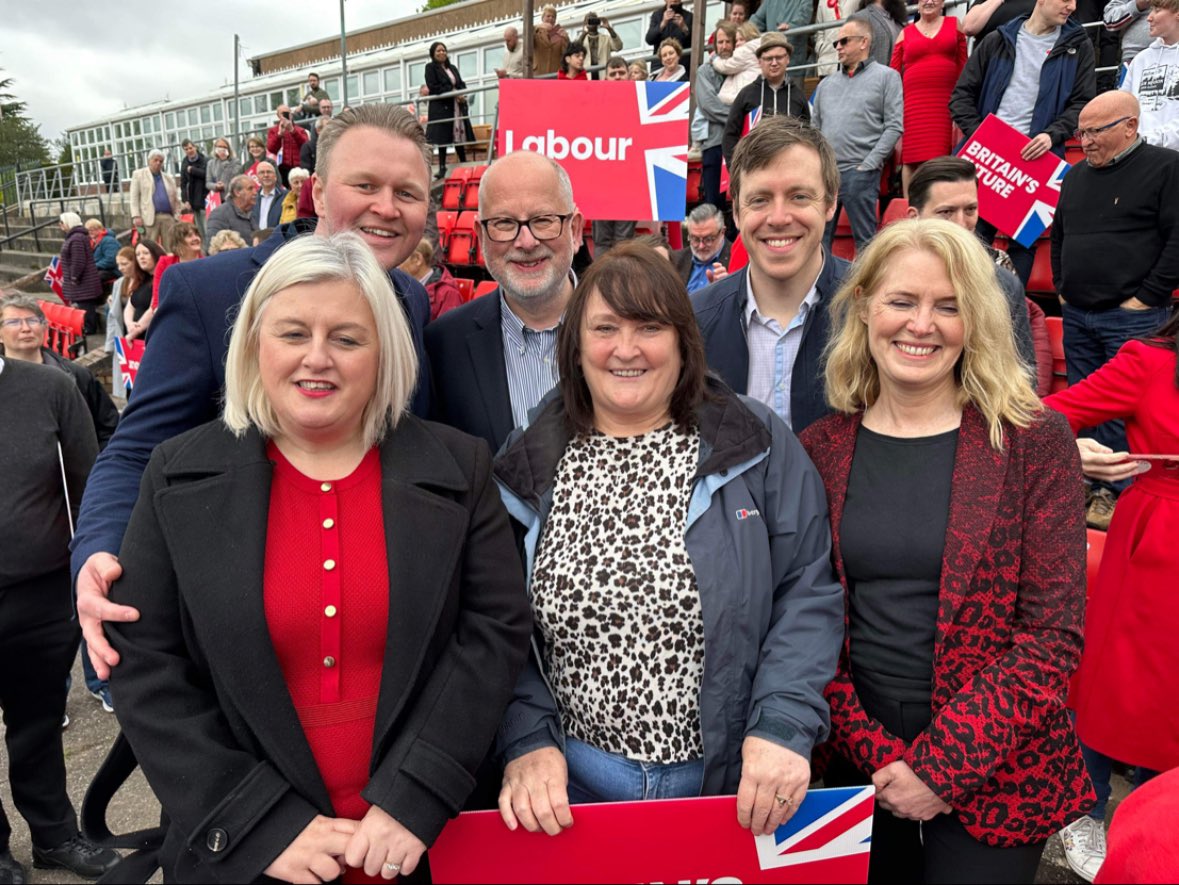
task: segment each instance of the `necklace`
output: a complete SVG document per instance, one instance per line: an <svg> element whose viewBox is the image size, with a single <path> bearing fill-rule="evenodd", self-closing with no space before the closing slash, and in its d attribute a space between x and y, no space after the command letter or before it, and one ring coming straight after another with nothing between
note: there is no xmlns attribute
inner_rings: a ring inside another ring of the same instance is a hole
<svg viewBox="0 0 1179 885"><path fill-rule="evenodd" d="M931 26L926 24L920 19L915 23L918 30L925 37L931 39L935 37L941 28L944 18L939 17Z"/></svg>

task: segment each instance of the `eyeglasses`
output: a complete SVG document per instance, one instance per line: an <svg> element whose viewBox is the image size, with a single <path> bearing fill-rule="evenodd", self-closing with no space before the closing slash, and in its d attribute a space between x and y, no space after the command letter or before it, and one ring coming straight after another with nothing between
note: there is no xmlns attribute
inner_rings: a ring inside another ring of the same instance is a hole
<svg viewBox="0 0 1179 885"><path fill-rule="evenodd" d="M840 38L833 41L833 45L838 48L841 48L848 44L849 41L855 39L863 40L867 38L862 35L857 35L853 36Z"/></svg>
<svg viewBox="0 0 1179 885"><path fill-rule="evenodd" d="M552 240L560 236L566 223L574 213L566 214L542 214L523 221L512 218L500 217L479 221L489 239L495 242L512 242L518 237L521 227L526 227L534 238L540 241Z"/></svg>
<svg viewBox="0 0 1179 885"><path fill-rule="evenodd" d="M771 64L787 64L789 61L789 55L785 54L779 54L771 55L768 54L761 56L760 61Z"/></svg>
<svg viewBox="0 0 1179 885"><path fill-rule="evenodd" d="M1104 133L1120 123L1133 118L1132 115L1126 115L1102 126L1075 130L1073 135L1078 141L1087 138L1094 138L1099 134Z"/></svg>
<svg viewBox="0 0 1179 885"><path fill-rule="evenodd" d="M715 243L724 231L719 231L711 235L701 236L693 236L689 235L687 239L691 245L707 245L711 243Z"/></svg>
<svg viewBox="0 0 1179 885"><path fill-rule="evenodd" d="M45 324L45 320L37 317L23 317L21 318L13 318L0 321L0 326L9 329L18 329L25 326L34 329Z"/></svg>

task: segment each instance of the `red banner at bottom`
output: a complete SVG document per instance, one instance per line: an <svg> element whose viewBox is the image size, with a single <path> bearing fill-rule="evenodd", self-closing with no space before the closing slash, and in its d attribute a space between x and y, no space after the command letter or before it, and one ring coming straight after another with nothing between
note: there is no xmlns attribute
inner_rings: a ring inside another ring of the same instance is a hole
<svg viewBox="0 0 1179 885"><path fill-rule="evenodd" d="M447 826L429 853L431 872L434 883L484 882L489 883L748 883L866 883L875 792L872 787L810 790L795 815L772 835L755 837L737 824L735 796L574 806L574 825L556 837L506 829L497 811L464 813Z"/></svg>

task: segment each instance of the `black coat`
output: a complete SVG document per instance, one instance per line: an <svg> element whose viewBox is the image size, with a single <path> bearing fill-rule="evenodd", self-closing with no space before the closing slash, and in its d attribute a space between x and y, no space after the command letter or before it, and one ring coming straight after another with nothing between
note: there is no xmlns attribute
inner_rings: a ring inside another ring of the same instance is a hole
<svg viewBox="0 0 1179 885"><path fill-rule="evenodd" d="M453 121L456 115L456 97L450 97L443 99L431 99L428 104L427 140L433 145L449 145L455 142L453 131ZM431 96L440 95L467 88L457 69L448 62L444 66L436 62L430 62L425 68L425 83ZM469 120L466 116L466 104L459 106L462 114L466 142L474 141L473 131ZM453 85L446 72L448 68L455 78Z"/></svg>
<svg viewBox="0 0 1179 885"><path fill-rule="evenodd" d="M96 376L90 371L73 361L65 359L47 348L41 348L43 364L56 366L71 377L85 400L93 421L100 452L114 434L119 420L119 413L111 398Z"/></svg>
<svg viewBox="0 0 1179 885"><path fill-rule="evenodd" d="M731 105L722 140L722 154L727 164L731 165L734 151L739 140L743 137L746 118L753 109L761 107L763 116L790 115L809 122L810 112L804 88L799 82L788 77L783 85L776 92L768 85L763 77L759 77L740 90Z"/></svg>
<svg viewBox="0 0 1179 885"><path fill-rule="evenodd" d="M194 213L203 213L207 190L206 180L207 158L202 154L198 152L195 160L190 160L186 155L181 162L181 184L180 191L182 201L187 202Z"/></svg>
<svg viewBox="0 0 1179 885"><path fill-rule="evenodd" d="M171 823L160 856L166 881L253 882L317 814L335 814L290 697L268 631L262 592L272 471L262 436L252 430L239 439L215 421L164 443L152 455L120 554L123 574L111 598L140 608L140 621L110 626L111 639L123 658L110 683L124 732ZM381 446L382 494L389 573L388 651L382 674L365 799L391 814L429 846L475 784L475 772L491 743L527 652L532 622L509 520L491 476L490 455L482 442L407 415Z"/></svg>
<svg viewBox="0 0 1179 885"><path fill-rule="evenodd" d="M515 426L505 366L501 325L501 297L498 289L444 314L426 327L424 338L434 384L431 395L431 418L486 440L493 452L497 452Z"/></svg>

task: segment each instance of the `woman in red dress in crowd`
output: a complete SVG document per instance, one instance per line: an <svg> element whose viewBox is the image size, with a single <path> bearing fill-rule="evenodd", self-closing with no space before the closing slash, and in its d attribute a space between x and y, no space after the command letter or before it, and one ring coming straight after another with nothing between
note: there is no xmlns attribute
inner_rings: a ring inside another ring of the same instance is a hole
<svg viewBox="0 0 1179 885"><path fill-rule="evenodd" d="M967 59L966 38L956 17L944 15L944 0L920 0L918 20L904 28L895 43L890 65L902 75L904 99L904 132L901 149L903 191L907 200L909 179L917 165L929 159L950 153L952 146L952 123L948 107L950 95Z"/></svg>
<svg viewBox="0 0 1179 885"><path fill-rule="evenodd" d="M1065 414L1074 432L1115 419L1125 419L1130 453L1116 453L1093 440L1079 439L1085 473L1111 482L1137 476L1118 501L1086 612L1084 653L1071 696L1076 713L1076 726L1099 800L1092 815L1102 822L1110 788L1110 770L1113 759L1136 766L1139 784L1157 772L1179 767L1179 672L1174 645L1179 634L1179 561L1174 550L1179 533L1179 461L1135 461L1135 454L1179 454L1179 373L1176 350L1179 345L1179 317L1177 313L1151 339L1128 341L1111 361L1081 382L1045 399L1045 405ZM1068 836L1093 843L1103 824L1081 820L1086 830Z"/></svg>
<svg viewBox="0 0 1179 885"><path fill-rule="evenodd" d="M243 300L227 353L225 416L160 445L153 454L120 552L123 574L111 597L140 609L141 619L109 629L122 661L111 681L120 723L170 823L159 857L166 882L254 882L265 876L291 882L386 880L413 873L422 854L469 795L525 659L531 625L520 560L491 472L487 444L446 427L419 420L405 410L418 375L411 335L388 277L360 236L350 232L328 237L310 235L287 244L259 271Z"/></svg>

